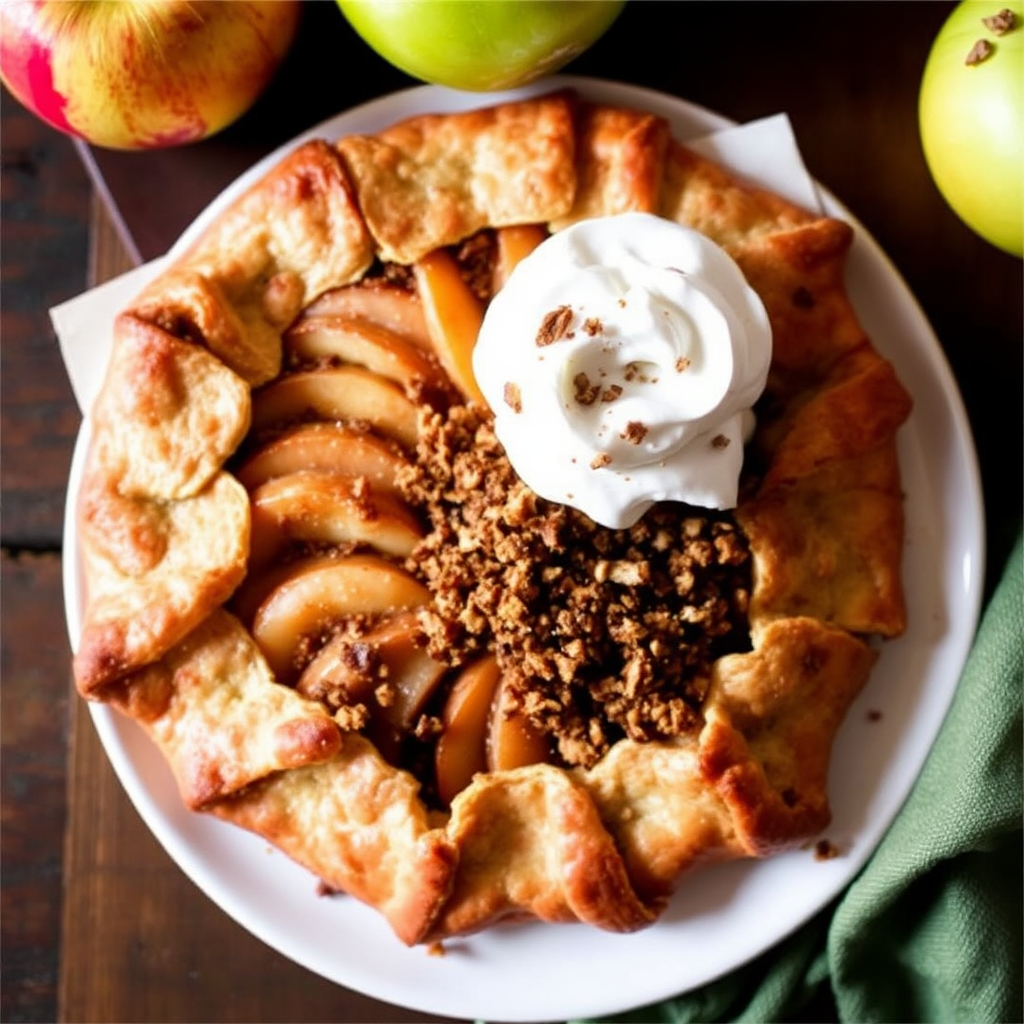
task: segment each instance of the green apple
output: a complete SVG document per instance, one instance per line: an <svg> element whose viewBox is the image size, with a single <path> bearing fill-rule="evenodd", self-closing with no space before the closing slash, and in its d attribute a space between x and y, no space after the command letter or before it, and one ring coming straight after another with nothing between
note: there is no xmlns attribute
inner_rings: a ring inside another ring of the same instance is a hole
<svg viewBox="0 0 1024 1024"><path fill-rule="evenodd" d="M611 26L626 0L338 0L340 8L356 32L380 55L400 69L424 81L466 91L491 91L519 87L558 70L593 44Z"/></svg>
<svg viewBox="0 0 1024 1024"><path fill-rule="evenodd" d="M936 37L925 66L919 98L919 126L925 158L936 185L954 211L973 231L1012 255L1021 256L1024 249L1024 0L963 0L950 15Z"/></svg>

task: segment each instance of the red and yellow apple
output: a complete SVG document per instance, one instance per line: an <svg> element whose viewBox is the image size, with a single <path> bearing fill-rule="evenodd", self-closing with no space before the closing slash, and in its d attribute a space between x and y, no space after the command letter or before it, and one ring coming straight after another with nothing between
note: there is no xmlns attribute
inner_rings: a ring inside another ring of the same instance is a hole
<svg viewBox="0 0 1024 1024"><path fill-rule="evenodd" d="M295 36L301 11L300 0L33 0L5 0L0 6L0 79L23 105L57 129L102 147L121 149L157 148L193 142L218 132L247 111L272 78Z"/></svg>

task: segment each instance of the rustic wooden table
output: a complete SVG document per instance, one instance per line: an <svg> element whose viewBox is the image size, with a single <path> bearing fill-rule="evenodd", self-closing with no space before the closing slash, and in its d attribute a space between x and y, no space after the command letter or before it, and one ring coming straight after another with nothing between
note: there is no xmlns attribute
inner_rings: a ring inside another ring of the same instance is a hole
<svg viewBox="0 0 1024 1024"><path fill-rule="evenodd" d="M144 827L111 771L83 705L72 695L61 585L64 496L71 455L80 420L48 320L48 308L135 263L162 253L219 189L275 145L347 106L412 83L369 53L348 31L333 4L313 4L294 53L271 89L249 115L214 141L168 153L117 154L80 150L3 97L2 488L3 679L2 1018L6 1021L390 1021L423 1019L421 1015L338 987L296 966L242 930L189 882ZM934 325L961 387L978 444L988 513L990 580L1003 564L1021 515L1022 264L973 236L948 209L930 182L915 127L917 88L928 45L953 3L689 4L679 7L633 1L612 32L569 71L650 86L743 120L788 111L810 171L852 209L889 255Z"/></svg>

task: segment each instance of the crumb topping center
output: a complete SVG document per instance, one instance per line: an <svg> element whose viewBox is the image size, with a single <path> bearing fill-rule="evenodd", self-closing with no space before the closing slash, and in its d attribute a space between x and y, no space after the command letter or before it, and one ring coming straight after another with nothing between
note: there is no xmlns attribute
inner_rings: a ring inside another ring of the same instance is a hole
<svg viewBox="0 0 1024 1024"><path fill-rule="evenodd" d="M600 527L578 510L542 500L517 477L494 433L491 417L477 408L458 406L447 414L425 414L416 466L402 481L406 498L429 518L430 531L408 562L435 595L432 608L423 616L430 651L446 660L467 661L489 649L495 653L514 704L535 727L551 737L559 758L569 765L591 766L617 739L664 740L697 726L715 658L749 646L746 617L750 588L750 556L743 536L727 515L675 505L655 506L639 523L622 531Z"/></svg>

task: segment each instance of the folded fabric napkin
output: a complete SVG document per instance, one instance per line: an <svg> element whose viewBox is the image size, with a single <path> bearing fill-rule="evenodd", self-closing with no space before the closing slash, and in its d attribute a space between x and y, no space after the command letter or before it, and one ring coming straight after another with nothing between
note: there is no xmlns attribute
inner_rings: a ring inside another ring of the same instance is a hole
<svg viewBox="0 0 1024 1024"><path fill-rule="evenodd" d="M1024 664L1024 534L1020 533L984 613L949 713L910 796L871 859L842 896L782 943L739 970L685 995L613 1018L623 1022L797 1021L890 1022L945 1022L967 1024L1024 1021L1022 862L1022 760Z"/></svg>

